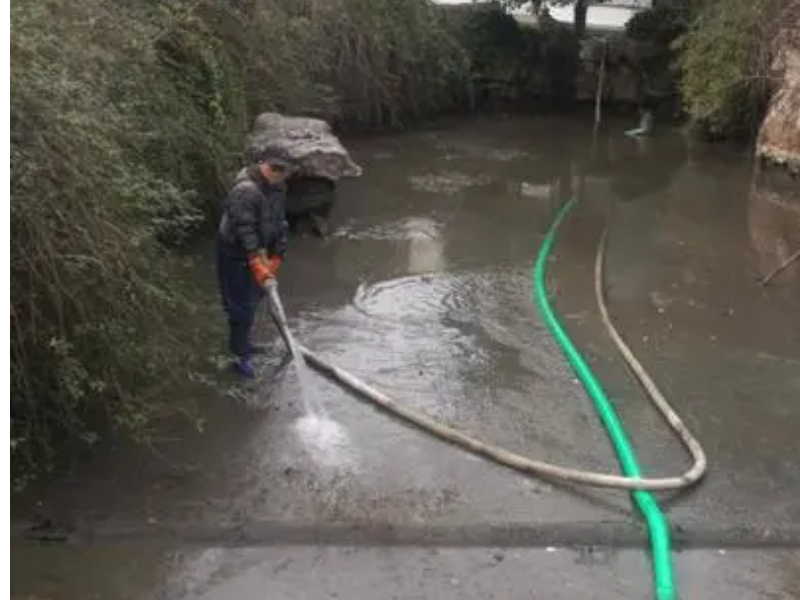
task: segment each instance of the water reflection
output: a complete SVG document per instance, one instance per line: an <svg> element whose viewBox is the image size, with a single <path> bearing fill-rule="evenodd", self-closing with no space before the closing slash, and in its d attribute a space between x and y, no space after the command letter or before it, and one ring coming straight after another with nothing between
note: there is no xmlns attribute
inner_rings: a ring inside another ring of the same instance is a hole
<svg viewBox="0 0 800 600"><path fill-rule="evenodd" d="M756 268L763 278L778 267L800 248L800 187L795 179L784 173L773 169L757 168L754 173L749 195L748 212L748 229L752 246L756 256ZM775 281L800 280L800 265L785 269Z"/></svg>
<svg viewBox="0 0 800 600"><path fill-rule="evenodd" d="M621 202L629 202L665 188L687 162L688 158L688 151L685 138L677 133L665 133L656 137L633 138L616 136L611 136L608 143L603 146L608 150L607 166L613 170L612 176L611 191Z"/></svg>

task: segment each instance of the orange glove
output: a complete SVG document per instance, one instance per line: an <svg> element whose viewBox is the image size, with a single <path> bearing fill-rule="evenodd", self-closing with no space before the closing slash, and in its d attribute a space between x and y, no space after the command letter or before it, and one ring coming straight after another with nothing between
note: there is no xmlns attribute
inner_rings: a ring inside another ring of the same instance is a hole
<svg viewBox="0 0 800 600"><path fill-rule="evenodd" d="M248 265L253 276L256 282L259 286L263 286L274 274L269 261L264 252L257 252L249 255L248 260Z"/></svg>
<svg viewBox="0 0 800 600"><path fill-rule="evenodd" d="M269 257L268 261L268 265L272 274L272 277L276 277L283 260L280 256L274 255Z"/></svg>

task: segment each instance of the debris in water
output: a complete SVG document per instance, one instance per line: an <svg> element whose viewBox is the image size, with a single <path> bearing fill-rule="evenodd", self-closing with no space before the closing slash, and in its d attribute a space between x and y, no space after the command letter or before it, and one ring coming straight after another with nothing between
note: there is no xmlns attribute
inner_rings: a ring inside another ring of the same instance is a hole
<svg viewBox="0 0 800 600"><path fill-rule="evenodd" d="M504 162L530 157L530 153L517 149L492 149L486 155L489 160Z"/></svg>
<svg viewBox="0 0 800 600"><path fill-rule="evenodd" d="M522 181L520 185L520 194L523 196L546 200L550 198L552 193L552 189L550 184L535 184Z"/></svg>

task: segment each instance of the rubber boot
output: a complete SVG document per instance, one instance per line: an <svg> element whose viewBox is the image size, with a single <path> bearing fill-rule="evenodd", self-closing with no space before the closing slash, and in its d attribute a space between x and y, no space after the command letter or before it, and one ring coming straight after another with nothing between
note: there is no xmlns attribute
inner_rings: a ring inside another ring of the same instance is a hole
<svg viewBox="0 0 800 600"><path fill-rule="evenodd" d="M252 363L252 359L248 355L243 357L237 357L232 364L232 369L240 375L249 379L255 378L255 369Z"/></svg>

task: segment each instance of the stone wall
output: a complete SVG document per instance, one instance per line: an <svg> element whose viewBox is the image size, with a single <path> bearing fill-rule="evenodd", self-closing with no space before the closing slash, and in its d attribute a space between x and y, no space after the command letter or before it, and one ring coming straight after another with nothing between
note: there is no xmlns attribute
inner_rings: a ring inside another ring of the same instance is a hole
<svg viewBox="0 0 800 600"><path fill-rule="evenodd" d="M593 102L596 95L600 69L605 55L605 69L603 101L614 104L636 105L647 99L652 102L661 103L673 98L676 94L676 85L668 66L669 58L662 47L656 44L630 39L622 33L599 36L590 36L581 42L580 63L576 88L577 100L581 102Z"/></svg>
<svg viewBox="0 0 800 600"><path fill-rule="evenodd" d="M756 168L749 195L748 228L753 248L756 255L756 266L759 276L765 277L800 249L800 190L795 177L782 168ZM781 274L780 280L800 280L800 265L796 265Z"/></svg>
<svg viewBox="0 0 800 600"><path fill-rule="evenodd" d="M774 56L771 67L771 76L775 83L775 89L759 133L757 144L757 155L770 161L785 165L795 173L800 173L800 0L795 0L786 7L780 21L781 25L773 43Z"/></svg>

